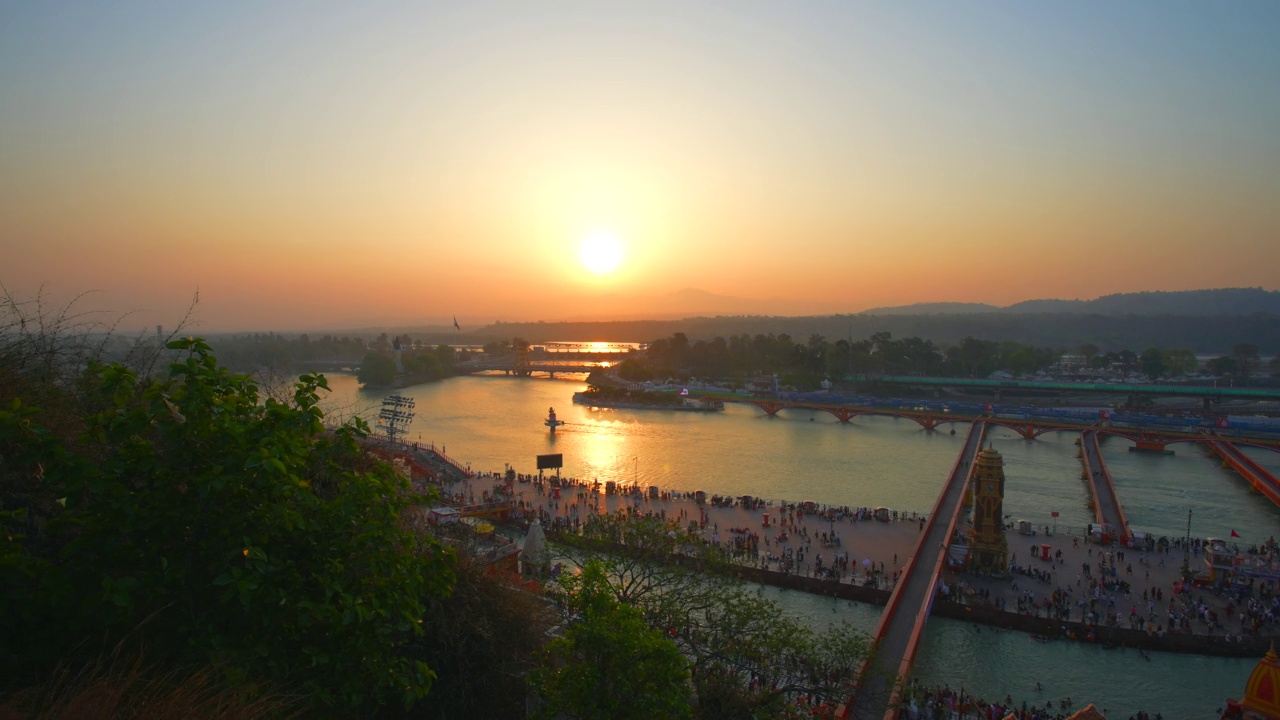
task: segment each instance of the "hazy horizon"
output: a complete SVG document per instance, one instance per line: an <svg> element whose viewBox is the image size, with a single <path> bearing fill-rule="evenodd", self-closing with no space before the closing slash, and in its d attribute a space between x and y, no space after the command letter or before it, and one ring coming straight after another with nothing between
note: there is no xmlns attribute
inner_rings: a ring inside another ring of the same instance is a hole
<svg viewBox="0 0 1280 720"><path fill-rule="evenodd" d="M22 298L45 284L54 301L96 289L84 302L128 317L129 328L175 324L198 289L194 327L209 332L460 323L658 316L722 310L780 315L834 314L923 302L1011 303L1040 298L1088 299L1114 293L1232 287L1280 288L1280 116L1280 5L1146 2L1052 5L661 3L626 5L470 3L463 6L320 3L166 5L68 3L0 7L0 284Z"/></svg>

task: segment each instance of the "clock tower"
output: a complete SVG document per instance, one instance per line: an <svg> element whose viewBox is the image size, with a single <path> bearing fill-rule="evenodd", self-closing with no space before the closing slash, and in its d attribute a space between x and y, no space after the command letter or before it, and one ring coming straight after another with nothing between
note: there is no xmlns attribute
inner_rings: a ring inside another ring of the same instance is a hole
<svg viewBox="0 0 1280 720"><path fill-rule="evenodd" d="M970 530L967 568L970 572L1002 576L1008 575L1008 548L1003 519L1004 475L1002 457L993 447L979 451L972 473L974 512L972 526Z"/></svg>

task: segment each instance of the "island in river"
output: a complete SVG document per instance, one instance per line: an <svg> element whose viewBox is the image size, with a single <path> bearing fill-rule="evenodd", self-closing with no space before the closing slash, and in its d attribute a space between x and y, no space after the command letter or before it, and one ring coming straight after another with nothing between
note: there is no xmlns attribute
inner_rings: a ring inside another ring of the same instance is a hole
<svg viewBox="0 0 1280 720"><path fill-rule="evenodd" d="M701 412L724 411L724 403L710 398L695 398L670 392L631 391L618 388L594 387L586 391L574 393L572 401L576 404L600 408L623 409L654 409Z"/></svg>

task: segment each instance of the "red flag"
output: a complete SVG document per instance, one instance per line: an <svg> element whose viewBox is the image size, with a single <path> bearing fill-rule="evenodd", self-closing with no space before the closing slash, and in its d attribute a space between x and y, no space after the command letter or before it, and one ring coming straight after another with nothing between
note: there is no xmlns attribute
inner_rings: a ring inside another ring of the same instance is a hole
<svg viewBox="0 0 1280 720"><path fill-rule="evenodd" d="M1241 536L1233 529L1232 529L1230 535L1231 533L1231 537L1238 538Z"/></svg>

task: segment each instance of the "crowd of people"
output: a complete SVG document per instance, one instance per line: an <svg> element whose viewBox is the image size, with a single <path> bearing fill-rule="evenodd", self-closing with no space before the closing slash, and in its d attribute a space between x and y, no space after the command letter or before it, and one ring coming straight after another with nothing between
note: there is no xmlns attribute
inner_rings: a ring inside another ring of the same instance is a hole
<svg viewBox="0 0 1280 720"><path fill-rule="evenodd" d="M858 558L841 528L850 524L880 520L917 525L922 531L926 517L910 513L877 514L884 509L844 507L662 490L620 489L610 501L600 483L574 478L549 479L488 473L470 484L475 489L492 480L492 488L481 492L480 501L508 502L513 519L529 522L537 518L548 531L571 533L617 543L629 522L641 518L659 518L680 538L685 551L771 571L891 589L903 573L898 558ZM1022 547L1029 555L1020 564L1017 552L1011 554L1007 580L960 577L951 589L951 599L1056 621L1083 623L1087 629L1112 627L1129 628L1161 636L1170 633L1216 635L1227 641L1273 628L1280 615L1280 595L1274 583L1259 582L1250 588L1215 589L1165 581L1182 565L1183 553L1195 558L1206 549L1205 541L1149 540L1135 549L1098 546L1075 537L1056 542L1046 555L1041 542ZM910 717L941 717L942 708L963 717L983 718L1002 711L1024 720L1046 720L1070 715L1070 703L1046 701L1038 706L982 701L948 689L916 690ZM737 508L752 512L754 522L736 521L721 528L718 521L727 519L718 508ZM444 490L453 499L476 502L472 489ZM1274 542L1249 551L1271 558L1277 552Z"/></svg>

